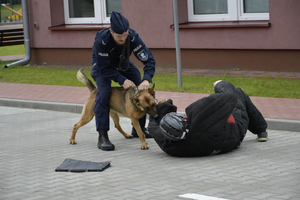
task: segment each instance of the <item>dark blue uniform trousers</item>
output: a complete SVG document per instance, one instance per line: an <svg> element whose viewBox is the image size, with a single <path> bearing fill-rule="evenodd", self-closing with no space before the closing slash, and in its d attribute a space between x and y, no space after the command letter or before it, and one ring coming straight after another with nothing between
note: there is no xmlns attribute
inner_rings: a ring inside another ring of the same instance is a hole
<svg viewBox="0 0 300 200"><path fill-rule="evenodd" d="M111 79L106 77L105 77L99 73L99 71L96 66L94 66L91 74L97 85L97 95L96 97L94 110L95 114L96 127L97 131L102 130L108 130L110 129L109 124L109 115L110 109L109 102L111 91ZM142 82L141 79L141 75L137 67L135 66L130 62L130 64L129 68L125 71L120 71L120 73L128 79L132 81L137 86ZM145 126L146 120L146 116L145 116L139 120L142 130ZM122 68L125 69L127 68L127 63L125 67L123 64Z"/></svg>

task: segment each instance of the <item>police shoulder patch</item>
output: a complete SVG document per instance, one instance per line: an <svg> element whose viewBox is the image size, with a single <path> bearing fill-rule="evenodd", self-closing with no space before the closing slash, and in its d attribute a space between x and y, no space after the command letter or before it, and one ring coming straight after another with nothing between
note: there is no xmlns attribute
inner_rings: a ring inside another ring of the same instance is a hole
<svg viewBox="0 0 300 200"><path fill-rule="evenodd" d="M148 54L144 49L142 50L141 51L137 53L138 58L142 61L146 61L148 58Z"/></svg>

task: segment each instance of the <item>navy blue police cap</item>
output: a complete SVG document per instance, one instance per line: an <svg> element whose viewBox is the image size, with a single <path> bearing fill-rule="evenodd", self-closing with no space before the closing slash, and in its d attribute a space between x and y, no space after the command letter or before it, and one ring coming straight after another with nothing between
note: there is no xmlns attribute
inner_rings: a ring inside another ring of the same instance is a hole
<svg viewBox="0 0 300 200"><path fill-rule="evenodd" d="M117 12L113 11L111 15L110 21L111 23L111 27L112 31L118 34L122 34L128 30L129 28L129 23L127 19L121 14Z"/></svg>

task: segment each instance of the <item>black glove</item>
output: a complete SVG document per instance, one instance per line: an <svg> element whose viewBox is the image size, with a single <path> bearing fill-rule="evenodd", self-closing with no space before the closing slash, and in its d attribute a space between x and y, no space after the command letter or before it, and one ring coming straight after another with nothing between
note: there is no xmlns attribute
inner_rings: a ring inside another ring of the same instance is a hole
<svg viewBox="0 0 300 200"><path fill-rule="evenodd" d="M173 106L173 101L170 99L169 98L166 102L160 103L157 105L158 116L159 117L155 118L155 121L159 124L162 118L168 113L173 112L177 112L177 108L174 104Z"/></svg>

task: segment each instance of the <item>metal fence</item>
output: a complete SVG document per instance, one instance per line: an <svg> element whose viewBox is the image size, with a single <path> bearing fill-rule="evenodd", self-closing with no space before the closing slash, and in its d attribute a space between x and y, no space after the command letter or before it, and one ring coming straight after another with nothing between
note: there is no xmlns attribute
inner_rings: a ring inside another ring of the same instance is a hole
<svg viewBox="0 0 300 200"><path fill-rule="evenodd" d="M16 22L22 22L22 9L21 0L0 0L0 23L2 24Z"/></svg>

